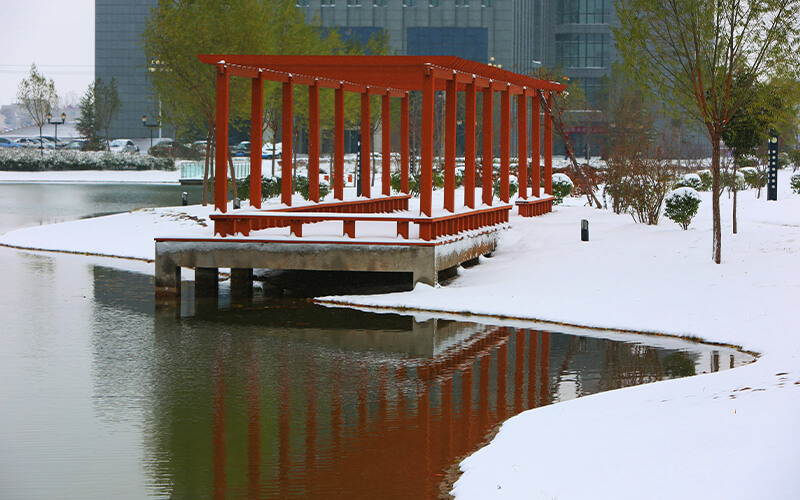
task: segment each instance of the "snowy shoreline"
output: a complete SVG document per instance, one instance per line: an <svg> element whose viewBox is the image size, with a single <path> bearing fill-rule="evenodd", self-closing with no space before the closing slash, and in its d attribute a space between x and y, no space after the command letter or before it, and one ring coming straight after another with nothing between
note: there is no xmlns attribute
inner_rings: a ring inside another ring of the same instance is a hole
<svg viewBox="0 0 800 500"><path fill-rule="evenodd" d="M529 411L507 420L491 443L462 462L463 475L455 484L456 499L511 498L800 498L800 484L795 471L800 459L800 340L796 327L800 290L800 198L788 190L789 171L780 171L778 202L756 199L753 189L739 193L739 235L730 234L730 201L726 193L721 196L723 214L722 265L711 261L711 201L708 192L688 232L664 217L656 227L634 224L629 216L585 207L583 199L570 199L551 214L527 220L514 215L493 258L481 258L481 265L459 271L459 277L446 286L417 286L413 291L386 295L325 298L358 306L533 319L550 323L698 338L761 353L758 362L733 370L611 391ZM154 236L189 231L208 234L212 229L199 226L211 209L192 206L141 210L125 214L15 230L0 236L0 244L152 260ZM580 219L590 220L590 242L580 242Z"/></svg>

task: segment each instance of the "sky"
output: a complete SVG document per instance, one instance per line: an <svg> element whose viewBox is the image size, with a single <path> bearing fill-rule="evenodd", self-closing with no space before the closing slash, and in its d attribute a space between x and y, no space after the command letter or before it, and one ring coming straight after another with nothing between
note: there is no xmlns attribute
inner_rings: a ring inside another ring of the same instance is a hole
<svg viewBox="0 0 800 500"><path fill-rule="evenodd" d="M18 84L29 75L31 64L35 63L42 74L49 79L53 78L59 97L69 99L71 93L76 99L83 94L94 77L94 0L0 0L0 79L0 106L14 103Z"/></svg>

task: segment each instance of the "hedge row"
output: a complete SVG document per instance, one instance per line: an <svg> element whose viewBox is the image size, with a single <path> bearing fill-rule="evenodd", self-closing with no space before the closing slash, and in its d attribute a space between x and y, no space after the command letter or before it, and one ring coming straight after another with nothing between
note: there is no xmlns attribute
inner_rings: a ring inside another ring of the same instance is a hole
<svg viewBox="0 0 800 500"><path fill-rule="evenodd" d="M98 152L62 151L45 151L43 155L39 150L2 148L0 152L0 170L13 171L80 170L175 170L174 160L170 158L157 158L146 155L123 153Z"/></svg>

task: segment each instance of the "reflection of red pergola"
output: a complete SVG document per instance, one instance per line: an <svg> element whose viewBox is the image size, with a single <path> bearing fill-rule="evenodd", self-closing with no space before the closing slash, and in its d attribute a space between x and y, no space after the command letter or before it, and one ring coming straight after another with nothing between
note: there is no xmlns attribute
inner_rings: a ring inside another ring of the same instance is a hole
<svg viewBox="0 0 800 500"><path fill-rule="evenodd" d="M364 157L370 158L370 95L382 95L382 164L381 195L390 196L390 147L391 97L399 98L401 103L401 191L408 194L409 154L409 91L422 91L421 165L420 194L422 215L432 216L434 105L434 91L445 91L445 183L444 210L454 212L457 92L466 94L465 139L464 206L476 209L474 188L476 171L476 97L479 90L482 94L483 166L482 203L492 206L493 142L493 93L501 92L501 109L500 200L509 203L510 142L511 128L511 95L517 95L519 178L519 198L524 201L528 196L528 130L530 130L532 165L532 196L539 198L540 158L539 97L552 99L552 93L564 90L564 86L450 56L268 56L246 55L199 55L200 61L217 67L215 206L219 212L226 212L229 87L230 76L246 77L252 80L250 205L258 209L261 205L261 128L263 108L263 80L283 83L282 122L281 202L287 206L291 205L293 96L293 85L306 85L309 93L309 155L308 174L310 200L319 202L319 145L320 141L319 88L333 88L335 93L334 162L333 192L335 200L343 200L344 172L344 91L361 94L361 142ZM545 194L552 194L552 131L550 115L544 114L544 142ZM362 179L370 179L369 161L362 162ZM369 182L362 185L362 196L372 198ZM532 102L532 126L528 126L528 97Z"/></svg>

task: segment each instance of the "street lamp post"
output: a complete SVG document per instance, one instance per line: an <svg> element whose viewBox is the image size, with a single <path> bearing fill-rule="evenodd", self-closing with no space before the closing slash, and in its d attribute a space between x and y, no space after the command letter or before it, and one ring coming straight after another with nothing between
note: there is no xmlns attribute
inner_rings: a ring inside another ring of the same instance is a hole
<svg viewBox="0 0 800 500"><path fill-rule="evenodd" d="M153 128L158 128L162 125L160 123L161 117L159 116L156 117L157 122L153 124L147 123L147 116L143 114L142 119L143 126L144 126L150 129L150 146L152 149L153 143Z"/></svg>
<svg viewBox="0 0 800 500"><path fill-rule="evenodd" d="M51 121L53 116L49 113L47 115L48 124L54 125L55 129L54 136L55 142L55 146L57 149L58 145L57 129L58 125L62 125L65 123L66 115L63 111L60 116L61 120L60 122L56 121L56 122Z"/></svg>

